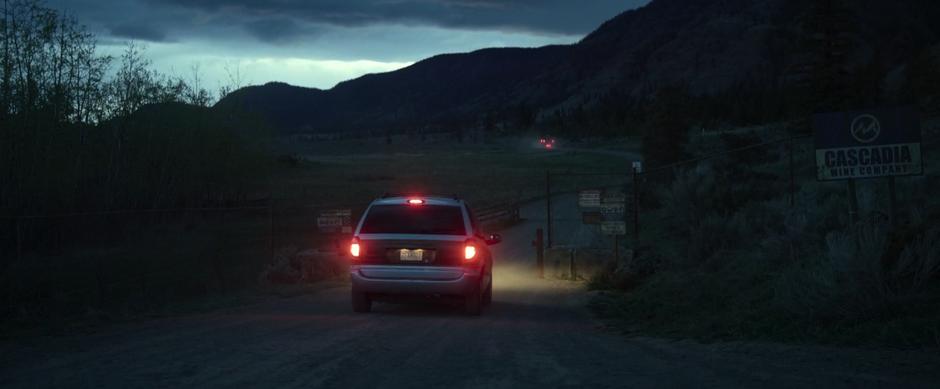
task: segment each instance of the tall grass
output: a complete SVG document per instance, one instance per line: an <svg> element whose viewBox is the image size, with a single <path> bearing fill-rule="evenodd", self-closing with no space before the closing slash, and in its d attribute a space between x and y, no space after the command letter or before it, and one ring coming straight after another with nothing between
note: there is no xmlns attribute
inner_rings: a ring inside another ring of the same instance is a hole
<svg viewBox="0 0 940 389"><path fill-rule="evenodd" d="M893 227L887 216L887 192L874 180L859 183L859 202L864 218L858 223L850 226L844 183L817 183L812 177L811 144L797 144L796 162L798 182L792 206L788 195L786 150L778 146L748 155L727 155L671 172L669 181L650 179L644 182L644 190L656 192L655 201L643 201L640 240L633 269L621 269L602 276L592 283L595 288L629 290L615 301L600 302L601 311L622 321L626 327L654 333L704 337L744 337L860 343L879 342L920 346L933 344L940 311L940 227L935 226L940 210L940 200L927 195L924 179L898 180L900 204L911 204L911 212L902 212ZM689 153L711 153L734 148L748 134L731 137L708 137L691 143ZM750 142L758 142L766 135L756 134Z"/></svg>

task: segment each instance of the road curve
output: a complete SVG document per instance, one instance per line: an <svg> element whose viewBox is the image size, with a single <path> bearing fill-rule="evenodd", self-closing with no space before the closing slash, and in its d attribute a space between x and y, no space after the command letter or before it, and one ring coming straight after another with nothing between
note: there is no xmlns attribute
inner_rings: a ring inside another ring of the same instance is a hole
<svg viewBox="0 0 940 389"><path fill-rule="evenodd" d="M209 313L129 324L91 335L16 340L0 345L0 387L149 387L410 388L443 387L452 388L719 387L791 388L796 387L935 387L940 380L938 355L925 353L736 343L703 345L693 342L623 337L604 330L583 307L588 295L580 284L533 278L531 241L534 229L542 224L544 204L533 204L522 209L526 222L505 232L506 243L497 249L493 305L480 317L467 317L457 308L444 305L377 305L373 314L354 314L350 311L348 286L335 287L315 294L283 299ZM585 234L574 222L555 226L558 240Z"/></svg>

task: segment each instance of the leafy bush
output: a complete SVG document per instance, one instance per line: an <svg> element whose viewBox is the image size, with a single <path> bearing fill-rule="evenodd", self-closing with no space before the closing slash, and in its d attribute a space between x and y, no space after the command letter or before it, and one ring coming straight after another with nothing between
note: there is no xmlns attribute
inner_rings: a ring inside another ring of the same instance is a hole
<svg viewBox="0 0 940 389"><path fill-rule="evenodd" d="M923 204L891 225L887 217L887 193L883 180L858 182L858 195L863 221L850 227L844 183L821 183L806 177L799 178L792 205L788 195L789 186L778 172L786 172L788 161L786 147L772 147L759 152L727 155L710 159L672 175L669 183L660 183L653 199L642 198L641 240L637 248L637 260L626 269L612 267L592 281L592 288L628 290L632 293L619 296L620 302L603 301L602 314L613 315L629 328L660 334L679 334L706 337L715 336L808 339L857 343L880 342L920 346L935 339L940 310L940 228L933 225L940 214L940 202L929 194L929 177L898 182L901 204ZM730 150L739 139L732 137L694 137L685 153L699 155ZM812 150L805 147L796 156L797 167L812 167Z"/></svg>
<svg viewBox="0 0 940 389"><path fill-rule="evenodd" d="M890 286L897 293L902 294L923 292L930 282L935 280L940 273L940 227L933 227L922 235L914 238L901 252L897 262L889 271Z"/></svg>
<svg viewBox="0 0 940 389"><path fill-rule="evenodd" d="M884 304L885 300L884 285L881 269L881 258L886 242L884 229L880 227L859 226L855 231L830 233L826 239L826 254L805 257L787 267L775 283L775 302L781 308L793 314L824 319L829 319L855 316L863 312L867 312Z"/></svg>
<svg viewBox="0 0 940 389"><path fill-rule="evenodd" d="M291 284L308 283L337 277L346 274L348 270L347 264L343 260L333 253L322 253L316 250L299 250L295 247L284 247L279 250L261 273L260 280L263 284Z"/></svg>

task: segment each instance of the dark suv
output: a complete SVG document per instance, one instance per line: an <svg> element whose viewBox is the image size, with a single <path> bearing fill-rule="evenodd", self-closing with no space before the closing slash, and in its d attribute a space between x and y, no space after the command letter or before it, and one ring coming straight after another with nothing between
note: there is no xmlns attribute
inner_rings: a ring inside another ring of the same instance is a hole
<svg viewBox="0 0 940 389"><path fill-rule="evenodd" d="M502 239L498 234L484 235L467 204L460 199L440 197L390 197L375 200L364 213L355 231L350 247L352 262L350 269L352 285L352 307L355 312L369 312L374 298L407 295L429 295L462 298L467 314L480 315L482 306L490 303L492 296L492 277L493 259L487 246L499 243Z"/></svg>

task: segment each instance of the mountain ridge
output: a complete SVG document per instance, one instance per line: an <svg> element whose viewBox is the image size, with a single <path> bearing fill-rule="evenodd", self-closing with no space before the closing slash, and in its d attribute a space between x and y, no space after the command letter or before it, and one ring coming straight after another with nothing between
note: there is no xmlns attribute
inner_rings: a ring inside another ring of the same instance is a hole
<svg viewBox="0 0 940 389"><path fill-rule="evenodd" d="M489 115L519 107L540 117L593 104L614 91L643 99L662 86L682 84L695 94L715 94L744 83L777 88L808 58L804 44L810 37L812 0L654 0L645 6L618 14L576 43L532 48L487 48L471 52L436 55L394 72L370 74L342 82L327 90L273 83L240 89L220 101L215 107L253 112L270 120L283 133L327 133L353 131L390 131L431 127L476 126ZM852 20L861 23L853 38L858 47L851 53L860 65L883 61L887 71L902 68L904 59L938 41L939 30L929 21L940 16L940 6L925 0L892 1L882 0L859 0L851 4Z"/></svg>

